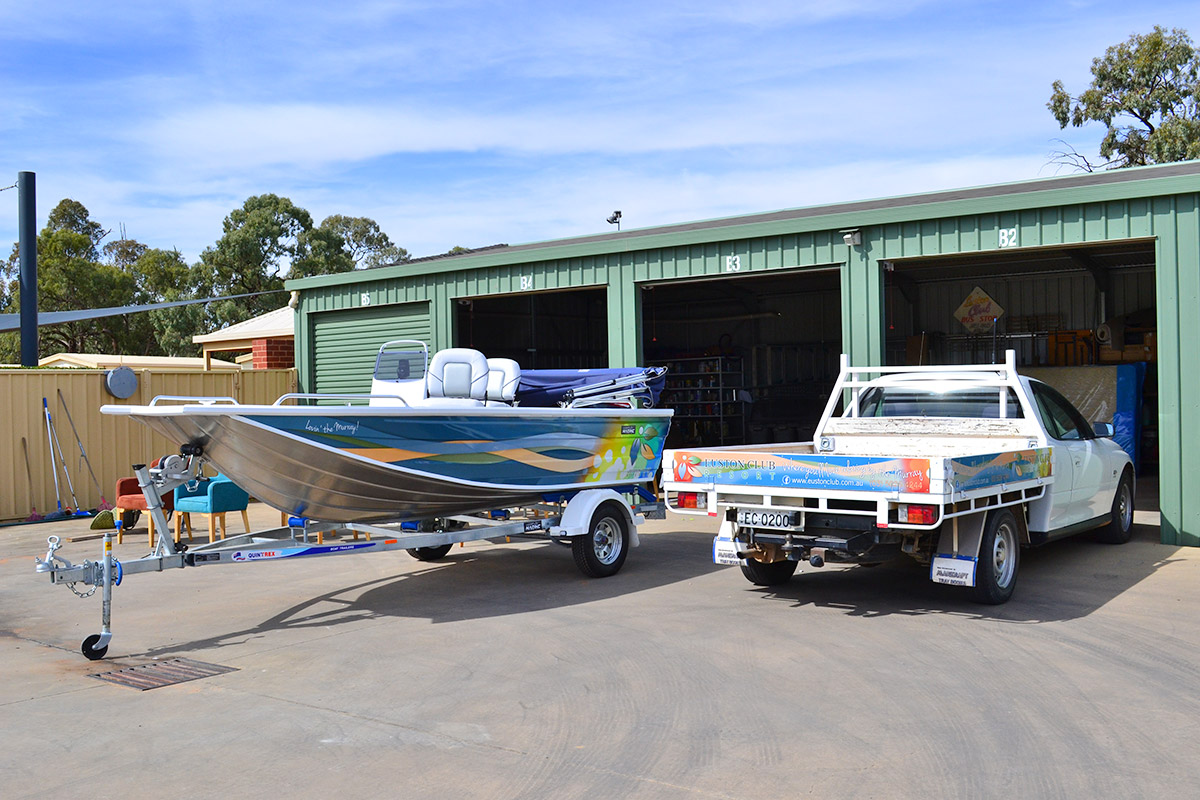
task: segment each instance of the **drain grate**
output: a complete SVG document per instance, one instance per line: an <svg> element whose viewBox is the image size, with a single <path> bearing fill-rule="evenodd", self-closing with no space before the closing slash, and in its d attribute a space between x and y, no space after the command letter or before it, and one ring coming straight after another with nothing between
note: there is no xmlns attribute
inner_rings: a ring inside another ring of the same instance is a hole
<svg viewBox="0 0 1200 800"><path fill-rule="evenodd" d="M236 668L206 663L184 658L175 658L168 660L130 667L103 673L97 673L89 676L102 680L143 691L236 671Z"/></svg>

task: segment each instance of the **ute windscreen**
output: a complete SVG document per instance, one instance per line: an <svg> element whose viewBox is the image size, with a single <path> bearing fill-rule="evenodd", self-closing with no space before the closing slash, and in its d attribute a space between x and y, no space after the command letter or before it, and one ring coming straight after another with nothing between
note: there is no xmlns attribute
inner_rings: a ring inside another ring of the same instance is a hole
<svg viewBox="0 0 1200 800"><path fill-rule="evenodd" d="M876 387L869 390L860 398L859 417L924 417L1001 419L1001 395L999 389L978 387L938 392L905 387ZM1022 418L1023 413L1015 393L1008 388L1004 416L1008 418Z"/></svg>

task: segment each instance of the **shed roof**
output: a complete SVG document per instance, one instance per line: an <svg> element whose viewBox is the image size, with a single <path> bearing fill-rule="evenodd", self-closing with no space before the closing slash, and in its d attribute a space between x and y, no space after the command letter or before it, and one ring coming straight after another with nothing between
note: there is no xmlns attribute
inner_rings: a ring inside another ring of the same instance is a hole
<svg viewBox="0 0 1200 800"><path fill-rule="evenodd" d="M804 230L837 229L941 217L959 214L993 212L1041 205L1086 202L1193 191L1200 176L1200 160L1142 167L1119 169L909 195L805 207L506 246L496 246L365 270L290 280L284 285L294 290L528 262L633 251L711 241L723 238L751 238Z"/></svg>
<svg viewBox="0 0 1200 800"><path fill-rule="evenodd" d="M205 358L195 357L137 356L110 354L76 353L58 353L39 359L39 366L52 366L97 369L110 369L122 366L138 369L169 369L201 370L205 369ZM227 361L211 360L212 368L219 370L240 370L241 366Z"/></svg>

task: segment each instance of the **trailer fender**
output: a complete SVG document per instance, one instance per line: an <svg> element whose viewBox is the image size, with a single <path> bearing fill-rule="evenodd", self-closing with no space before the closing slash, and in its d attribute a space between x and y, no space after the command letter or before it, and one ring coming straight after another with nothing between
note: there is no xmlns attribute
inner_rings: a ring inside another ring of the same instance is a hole
<svg viewBox="0 0 1200 800"><path fill-rule="evenodd" d="M549 528L549 535L557 537L572 537L587 534L595 510L605 501L613 500L619 503L629 526L630 545L637 548L640 544L636 527L645 521L645 517L639 514L634 514L627 500L613 489L595 489L580 492L569 500L558 525Z"/></svg>

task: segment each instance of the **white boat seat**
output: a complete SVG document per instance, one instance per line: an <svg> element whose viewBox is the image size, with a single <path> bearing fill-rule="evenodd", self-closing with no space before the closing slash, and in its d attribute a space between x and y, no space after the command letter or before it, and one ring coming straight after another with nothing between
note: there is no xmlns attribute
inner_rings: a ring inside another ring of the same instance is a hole
<svg viewBox="0 0 1200 800"><path fill-rule="evenodd" d="M450 348L436 353L431 359L426 377L427 397L433 401L443 398L469 399L481 402L486 398L489 371L487 360L481 352L466 348Z"/></svg>
<svg viewBox="0 0 1200 800"><path fill-rule="evenodd" d="M487 405L513 405L521 375L521 369L518 363L512 359L502 358L487 358L487 363L489 371L486 394Z"/></svg>

